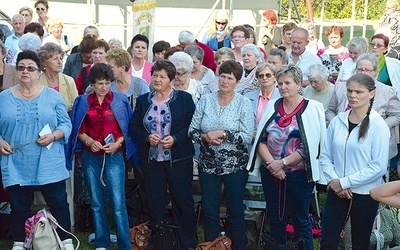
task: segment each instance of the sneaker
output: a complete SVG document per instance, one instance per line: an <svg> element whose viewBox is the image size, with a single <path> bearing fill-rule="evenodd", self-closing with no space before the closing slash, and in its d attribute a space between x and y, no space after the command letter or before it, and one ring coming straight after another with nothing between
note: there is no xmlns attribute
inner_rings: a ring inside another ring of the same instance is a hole
<svg viewBox="0 0 400 250"><path fill-rule="evenodd" d="M63 240L62 242L63 246L64 244L65 250L75 250L72 239L65 239L67 240Z"/></svg>
<svg viewBox="0 0 400 250"><path fill-rule="evenodd" d="M24 246L24 242L15 242L14 241L13 246L11 250L26 250L26 248Z"/></svg>

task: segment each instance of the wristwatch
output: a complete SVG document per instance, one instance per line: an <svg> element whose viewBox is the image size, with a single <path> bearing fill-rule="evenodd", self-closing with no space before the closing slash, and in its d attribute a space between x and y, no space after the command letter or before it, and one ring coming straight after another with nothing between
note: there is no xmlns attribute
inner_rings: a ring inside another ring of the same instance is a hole
<svg viewBox="0 0 400 250"><path fill-rule="evenodd" d="M224 141L227 137L226 132L223 132L222 137L221 137Z"/></svg>
<svg viewBox="0 0 400 250"><path fill-rule="evenodd" d="M282 160L283 168L286 168L287 166L287 164L285 158L280 159Z"/></svg>

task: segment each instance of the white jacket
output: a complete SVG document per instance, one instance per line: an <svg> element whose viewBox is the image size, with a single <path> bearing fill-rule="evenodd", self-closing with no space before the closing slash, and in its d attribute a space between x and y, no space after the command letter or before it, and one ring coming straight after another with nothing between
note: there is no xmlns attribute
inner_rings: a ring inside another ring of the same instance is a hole
<svg viewBox="0 0 400 250"><path fill-rule="evenodd" d="M316 101L305 98L306 100L305 107L296 114L296 117L298 121L300 136L304 146L307 177L307 181L320 181L321 175L318 158L322 147L326 132L326 127L324 109L321 103ZM268 104L264 111L260 121L254 143L249 157L250 157L247 168L250 172L250 174L257 176L259 175L259 169L263 161L257 150L258 142L266 126L271 122L271 118L275 117L278 111L277 105L282 98L270 100L271 104Z"/></svg>
<svg viewBox="0 0 400 250"><path fill-rule="evenodd" d="M321 168L328 182L334 179L340 179L340 183L343 189L350 188L353 193L362 194L368 194L371 189L383 183L382 177L385 173L387 169L390 133L388 127L383 119L375 110L371 110L369 127L366 135L360 142L358 139L359 130L361 123L356 126L349 135L348 130L348 117L350 111L342 112L332 119L327 130L326 140L320 158Z"/></svg>

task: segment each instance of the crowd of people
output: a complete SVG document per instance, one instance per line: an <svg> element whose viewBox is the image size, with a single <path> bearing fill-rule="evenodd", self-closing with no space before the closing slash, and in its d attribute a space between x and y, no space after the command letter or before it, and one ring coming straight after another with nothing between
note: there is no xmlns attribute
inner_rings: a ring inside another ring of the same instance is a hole
<svg viewBox="0 0 400 250"><path fill-rule="evenodd" d="M256 176L262 184L268 215L271 236L277 244L287 244L286 226L290 220L294 227L294 239L304 239L304 249L313 249L312 225L309 214L312 195L317 184L327 195L322 221L321 249L337 249L346 225L349 242L353 249L369 249L371 230L375 229L377 214L388 216L379 207L379 202L399 206L398 194L400 183L380 187L389 166L396 170L399 165L399 143L398 138L400 119L400 60L391 57L398 48L399 34L392 26L397 1L387 0L387 12L380 22L381 29L369 39L354 37L343 47L344 29L338 26L331 26L324 32L330 44L326 46L316 38L314 22L305 19L301 24L289 23L279 27L274 10L265 10L262 15L261 48L257 45L255 29L247 24L231 26L228 13L218 10L201 43L190 30L181 30L175 47L164 41L157 41L152 48L153 57L149 56L149 38L142 34L135 34L126 50L117 38L105 42L96 26L87 26L77 47L63 31L62 19L48 16L49 4L47 0L38 0L34 6L39 19L33 20L33 9L25 7L12 17L13 30L8 36L0 29L0 35L7 36L4 43L0 42L0 127L1 181L11 205L13 250L26 250L24 223L30 217L34 191L40 190L48 207L61 226L69 231L76 229L75 211L89 205L93 214L95 250L103 250L112 245L107 211L111 210L119 249L130 249L129 224L125 193L126 172L132 167L143 197L136 223L149 221L153 234L150 245L166 218L165 205L170 201L172 205L172 220L178 236L180 249L196 249L196 217L192 190L193 166L197 163L202 194L202 211L205 241L212 241L220 235L220 207L223 199L228 210L226 234L232 241L232 249L242 250L246 248L246 227L243 202L245 187L250 174ZM75 249L70 235L57 228L65 250Z"/></svg>

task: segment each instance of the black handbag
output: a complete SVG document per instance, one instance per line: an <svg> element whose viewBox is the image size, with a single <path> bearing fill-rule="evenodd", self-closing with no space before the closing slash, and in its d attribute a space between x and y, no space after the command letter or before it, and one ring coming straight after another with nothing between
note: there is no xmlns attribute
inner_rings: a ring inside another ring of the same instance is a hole
<svg viewBox="0 0 400 250"><path fill-rule="evenodd" d="M173 223L169 221L165 221L160 224L161 225L156 225L156 226L153 238L153 249L156 250L180 250L179 238L178 237L176 229L181 228L178 226L176 226L172 224Z"/></svg>
<svg viewBox="0 0 400 250"><path fill-rule="evenodd" d="M263 250L301 250L303 249L304 241L303 239L300 239L294 242L286 244L279 244L275 243L275 240L270 236L266 234L262 234L261 238L262 238L261 246L262 245L263 246Z"/></svg>

